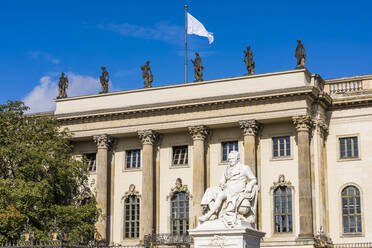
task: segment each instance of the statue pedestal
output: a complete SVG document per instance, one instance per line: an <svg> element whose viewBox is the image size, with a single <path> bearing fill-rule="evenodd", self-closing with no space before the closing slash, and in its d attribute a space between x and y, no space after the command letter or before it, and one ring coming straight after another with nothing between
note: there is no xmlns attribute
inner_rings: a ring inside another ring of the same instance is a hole
<svg viewBox="0 0 372 248"><path fill-rule="evenodd" d="M228 247L245 248L255 248L260 247L260 241L266 234L257 230L251 229L249 224L244 222L238 225L233 228L226 228L222 221L217 219L212 221L207 221L201 224L199 224L197 228L189 230L189 234L193 237L194 241L194 248L207 248L205 247L214 248Z"/></svg>

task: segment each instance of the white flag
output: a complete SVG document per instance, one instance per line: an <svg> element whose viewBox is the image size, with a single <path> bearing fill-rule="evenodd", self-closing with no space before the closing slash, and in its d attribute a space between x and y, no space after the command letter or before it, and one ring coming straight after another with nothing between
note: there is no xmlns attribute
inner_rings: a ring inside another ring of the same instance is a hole
<svg viewBox="0 0 372 248"><path fill-rule="evenodd" d="M187 13L187 33L190 34L195 34L201 36L207 37L209 41L209 45L210 44L214 41L213 33L207 31L203 25L203 24L199 22L196 18L194 18L191 14Z"/></svg>

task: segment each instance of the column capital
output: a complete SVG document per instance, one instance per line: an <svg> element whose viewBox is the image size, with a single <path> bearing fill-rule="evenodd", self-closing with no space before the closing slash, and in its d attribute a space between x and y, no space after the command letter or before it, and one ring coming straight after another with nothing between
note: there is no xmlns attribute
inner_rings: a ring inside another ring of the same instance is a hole
<svg viewBox="0 0 372 248"><path fill-rule="evenodd" d="M156 131L149 129L147 130L142 130L138 131L138 135L143 145L153 145L155 142L158 136L158 133Z"/></svg>
<svg viewBox="0 0 372 248"><path fill-rule="evenodd" d="M326 137L327 136L329 131L329 127L327 123L326 124L325 120L321 119L318 119L314 121L314 123L317 129L323 137Z"/></svg>
<svg viewBox="0 0 372 248"><path fill-rule="evenodd" d="M296 116L292 117L293 124L294 124L298 132L301 131L309 131L313 124L313 122L310 116L308 115L298 115L300 116Z"/></svg>
<svg viewBox="0 0 372 248"><path fill-rule="evenodd" d="M93 139L96 144L98 149L109 149L112 143L113 139L111 136L104 134L102 135L93 136Z"/></svg>
<svg viewBox="0 0 372 248"><path fill-rule="evenodd" d="M188 131L191 136L192 136L193 140L205 140L205 139L209 133L209 128L204 125L198 125L200 126L196 126L188 127Z"/></svg>
<svg viewBox="0 0 372 248"><path fill-rule="evenodd" d="M239 124L242 132L244 136L249 135L256 136L260 130L261 129L261 125L257 120L253 119L249 120L245 120L239 121Z"/></svg>

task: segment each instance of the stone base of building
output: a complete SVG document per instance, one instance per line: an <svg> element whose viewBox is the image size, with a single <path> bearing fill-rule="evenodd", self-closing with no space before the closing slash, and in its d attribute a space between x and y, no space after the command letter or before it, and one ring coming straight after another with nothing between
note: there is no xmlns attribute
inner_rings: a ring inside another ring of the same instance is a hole
<svg viewBox="0 0 372 248"><path fill-rule="evenodd" d="M260 247L260 243L261 239L265 236L265 233L255 230L251 229L249 223L242 222L240 225L233 228L226 228L222 221L218 220L204 222L194 229L189 230L189 234L193 237L194 241L194 248L203 248L207 247L212 248L228 247L245 248L255 248Z"/></svg>

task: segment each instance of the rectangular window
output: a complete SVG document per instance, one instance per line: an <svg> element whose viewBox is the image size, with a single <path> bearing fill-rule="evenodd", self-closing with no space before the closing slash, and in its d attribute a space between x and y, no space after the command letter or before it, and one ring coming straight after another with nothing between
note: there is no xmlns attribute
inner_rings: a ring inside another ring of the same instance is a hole
<svg viewBox="0 0 372 248"><path fill-rule="evenodd" d="M173 147L173 166L184 166L188 164L188 146L177 146Z"/></svg>
<svg viewBox="0 0 372 248"><path fill-rule="evenodd" d="M87 153L89 154L85 154L86 158L87 158L88 166L88 171L91 172L96 172L96 153Z"/></svg>
<svg viewBox="0 0 372 248"><path fill-rule="evenodd" d="M290 157L291 155L290 136L282 136L280 137L274 137L272 138L273 146L273 158L281 158Z"/></svg>
<svg viewBox="0 0 372 248"><path fill-rule="evenodd" d="M222 161L225 162L228 160L228 154L232 151L238 151L238 141L230 141L228 142L222 142Z"/></svg>
<svg viewBox="0 0 372 248"><path fill-rule="evenodd" d="M137 150L127 150L126 153L126 169L136 169L141 168L141 150L139 149L135 149Z"/></svg>
<svg viewBox="0 0 372 248"><path fill-rule="evenodd" d="M340 152L340 159L357 158L359 157L358 144L358 137L356 136L352 137L347 137L339 138Z"/></svg>

